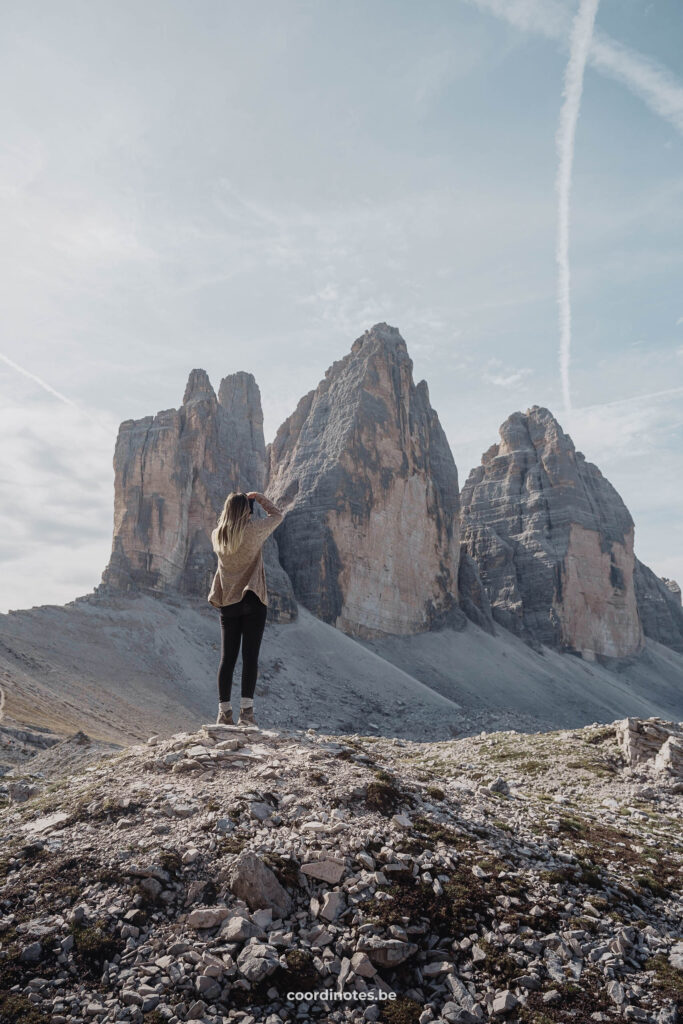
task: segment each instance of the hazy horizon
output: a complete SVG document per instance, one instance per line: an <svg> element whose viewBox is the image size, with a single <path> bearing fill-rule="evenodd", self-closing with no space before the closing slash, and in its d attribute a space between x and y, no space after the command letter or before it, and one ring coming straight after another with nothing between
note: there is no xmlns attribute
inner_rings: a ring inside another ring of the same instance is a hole
<svg viewBox="0 0 683 1024"><path fill-rule="evenodd" d="M266 440L364 330L383 320L399 328L413 360L415 380L425 379L463 481L512 411L547 405L582 452L616 487L636 522L636 554L660 575L683 580L683 378L683 170L683 23L675 1L601 0L588 54L572 158L570 221L572 408L565 410L560 374L556 266L558 128L576 3L556 0L429 0L421 5L386 0L342 5L296 0L246 7L235 2L63 3L29 2L6 5L0 52L5 96L0 164L4 333L0 349L1 610L67 601L94 588L110 555L113 503L112 459L118 422L180 405L189 370L204 367L214 384L237 369L253 372L262 393Z"/></svg>

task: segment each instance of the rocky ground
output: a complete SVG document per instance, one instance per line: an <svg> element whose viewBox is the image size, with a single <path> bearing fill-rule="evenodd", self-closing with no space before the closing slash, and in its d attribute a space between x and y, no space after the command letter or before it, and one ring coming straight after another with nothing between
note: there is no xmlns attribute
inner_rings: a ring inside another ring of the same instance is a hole
<svg viewBox="0 0 683 1024"><path fill-rule="evenodd" d="M190 1021L278 1024L287 1020L376 1020L398 1024L500 1020L541 1023L627 1020L675 1024L683 998L681 748L675 726L628 721L624 724L536 734L501 732L431 743L353 735L329 737L310 732L243 731L214 726L103 754L81 737L15 763L0 781L2 856L0 870L0 1021L25 1024L129 1021L133 1024Z"/></svg>

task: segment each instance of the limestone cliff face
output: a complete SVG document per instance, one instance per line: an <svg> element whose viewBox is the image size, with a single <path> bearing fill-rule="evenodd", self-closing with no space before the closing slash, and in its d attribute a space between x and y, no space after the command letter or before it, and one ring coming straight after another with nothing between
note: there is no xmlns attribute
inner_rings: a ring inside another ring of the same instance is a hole
<svg viewBox="0 0 683 1024"><path fill-rule="evenodd" d="M501 441L483 455L481 465L472 471L462 491L464 539L468 552L476 562L491 603L494 619L507 628L534 641L582 654L589 659L596 656L623 657L637 653L644 643L634 584L633 520L618 494L595 466L587 462L548 410L535 406L525 414L513 413L500 428Z"/></svg>
<svg viewBox="0 0 683 1024"><path fill-rule="evenodd" d="M639 610L644 631L647 636L675 650L683 652L683 610L681 606L681 589L675 581L659 577L636 558L635 573L635 586Z"/></svg>
<svg viewBox="0 0 683 1024"><path fill-rule="evenodd" d="M191 371L181 407L121 424L114 456L115 483L114 530L111 560L102 577L107 587L206 596L216 564L210 537L225 498L232 489L263 490L265 479L266 457L259 389L252 374L240 372L223 378L217 397L204 370ZM272 617L283 621L295 615L295 603L290 584L279 563L275 541L271 538L264 548Z"/></svg>
<svg viewBox="0 0 683 1024"><path fill-rule="evenodd" d="M288 512L277 538L282 564L291 578L297 598L316 615L353 635L414 634L457 616L457 586L459 555L459 504L457 470L424 381L415 386L406 344L396 329L380 323L357 339L347 357L334 363L316 389L302 398L293 414L282 424L270 449L268 495Z"/></svg>

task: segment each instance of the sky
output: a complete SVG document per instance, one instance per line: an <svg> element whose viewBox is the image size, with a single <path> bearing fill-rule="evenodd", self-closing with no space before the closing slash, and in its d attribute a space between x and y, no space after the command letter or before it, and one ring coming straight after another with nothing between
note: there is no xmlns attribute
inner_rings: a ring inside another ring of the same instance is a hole
<svg viewBox="0 0 683 1024"><path fill-rule="evenodd" d="M568 226L571 281L570 409L560 379L557 277L558 140L576 0L267 0L249 5L237 0L60 0L5 0L0 48L0 610L69 601L97 585L111 548L114 443L119 422L179 406L190 369L206 368L215 386L226 373L251 370L261 388L267 442L299 400L366 329L383 320L400 329L413 360L416 381L425 378L464 482L508 415L536 404L550 407L580 449L617 488L636 522L636 553L659 574L683 580L683 16L679 0L600 0L588 46L572 152Z"/></svg>

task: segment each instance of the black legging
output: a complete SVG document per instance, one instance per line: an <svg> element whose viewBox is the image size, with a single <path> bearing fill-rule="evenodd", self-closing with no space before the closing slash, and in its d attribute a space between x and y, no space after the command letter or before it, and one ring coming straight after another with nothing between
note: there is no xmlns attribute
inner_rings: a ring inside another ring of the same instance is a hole
<svg viewBox="0 0 683 1024"><path fill-rule="evenodd" d="M219 699L223 703L231 700L232 679L241 643L242 649L242 678L241 697L246 698L253 698L258 672L258 657L266 620L267 608L253 591L247 590L241 601L220 608L221 632L222 636L221 657L218 673L218 683Z"/></svg>

